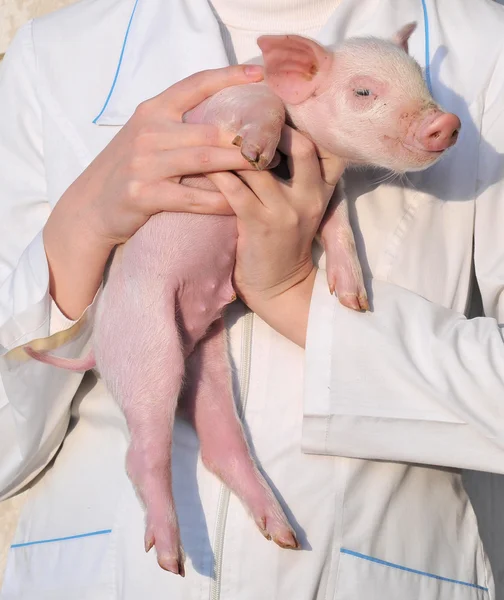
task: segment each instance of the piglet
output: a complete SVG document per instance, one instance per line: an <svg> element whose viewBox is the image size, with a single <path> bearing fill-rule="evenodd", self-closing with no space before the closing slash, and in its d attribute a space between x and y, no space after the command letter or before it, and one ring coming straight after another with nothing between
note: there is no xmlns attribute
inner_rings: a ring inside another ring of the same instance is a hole
<svg viewBox="0 0 504 600"><path fill-rule="evenodd" d="M297 538L274 494L252 458L233 401L225 329L222 317L223 308L235 298L232 281L237 235L235 217L164 213L155 215L126 243L116 249L99 303L93 333L93 354L81 361L69 361L25 348L30 356L59 367L81 370L97 367L108 388L123 409L132 436L125 465L146 511L145 548L156 546L158 562L164 569L184 575L184 558L172 493L171 450L174 418L179 399L199 438L203 463L239 497L264 536L287 548L298 548ZM445 112L433 101L417 63L407 54L407 44L416 24L403 27L392 40L352 38L329 50L302 36L263 36L257 41L264 58L265 82L225 89L189 112L185 121L212 123L232 133L244 156L260 170L272 162L286 117L318 147L344 158L348 165L376 165L399 173L424 169L436 162L456 140L461 121L454 115ZM367 309L367 298L348 214L343 187L340 183L321 225L320 237L326 253L328 285L343 304L354 309ZM208 185L208 179L187 178L186 185Z"/></svg>

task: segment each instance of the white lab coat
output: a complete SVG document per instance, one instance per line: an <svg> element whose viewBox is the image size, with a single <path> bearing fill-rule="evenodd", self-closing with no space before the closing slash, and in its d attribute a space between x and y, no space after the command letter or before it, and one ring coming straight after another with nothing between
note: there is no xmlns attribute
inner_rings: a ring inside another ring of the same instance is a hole
<svg viewBox="0 0 504 600"><path fill-rule="evenodd" d="M504 473L504 345L500 328L504 320L504 238L500 233L504 218L504 61L503 44L504 10L489 0L343 0L318 38L324 43L359 34L387 35L412 19L421 24L411 40L411 52L423 66L427 60L435 99L463 120L459 143L440 164L407 180L377 185L377 172L354 172L346 178L360 253L371 287L374 311L364 316L342 308L329 293L321 270L313 293L306 353L237 305L229 311L230 338L237 392L255 454L294 522L304 549L298 552L283 550L264 540L240 505L201 464L196 437L183 421L175 427L174 487L187 563L185 580L160 570L153 554L143 552L143 513L123 468L129 435L121 412L95 376L70 373L24 359L20 346L35 339L70 358L86 353L95 305L75 324L65 319L48 295L48 269L40 230L59 197L128 119L137 104L194 71L227 64L219 30L206 0L86 0L22 27L5 59L0 81L0 367L3 388L0 397L0 491L6 497L32 482L8 560L1 600L135 600L139 598L204 599L464 600L494 598L492 574L479 537L475 516L462 485L459 467ZM466 319L477 279L486 316Z"/></svg>

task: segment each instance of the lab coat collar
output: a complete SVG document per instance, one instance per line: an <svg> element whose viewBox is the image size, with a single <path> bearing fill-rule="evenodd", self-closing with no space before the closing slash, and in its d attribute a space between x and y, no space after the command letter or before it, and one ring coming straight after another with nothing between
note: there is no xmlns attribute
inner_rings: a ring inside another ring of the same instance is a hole
<svg viewBox="0 0 504 600"><path fill-rule="evenodd" d="M115 74L102 109L92 122L101 125L124 125L141 102L158 94L180 80L198 71L223 67L229 64L217 20L207 0L131 0L131 11L129 21L126 27ZM392 0L342 0L329 20L316 37L321 44L329 45L351 35L390 35L404 24L404 14L399 22ZM413 20L421 21L421 6L425 7L426 0L410 0L409 6ZM427 25L426 11L423 18Z"/></svg>
<svg viewBox="0 0 504 600"><path fill-rule="evenodd" d="M229 64L217 21L207 0L131 0L131 15L126 29L115 75L102 109L93 122L99 125L124 125L141 102L158 94L178 81L198 71L223 67Z"/></svg>

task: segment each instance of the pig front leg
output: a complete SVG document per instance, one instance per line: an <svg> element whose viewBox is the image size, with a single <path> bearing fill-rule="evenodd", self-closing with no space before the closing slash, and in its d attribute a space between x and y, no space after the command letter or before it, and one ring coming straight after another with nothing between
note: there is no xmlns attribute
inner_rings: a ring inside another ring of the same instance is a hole
<svg viewBox="0 0 504 600"><path fill-rule="evenodd" d="M273 160L280 138L282 128L285 122L285 110L284 105L280 98L264 83L258 83L231 87L224 89L184 115L184 121L192 123L204 123L211 124L230 132L234 135L233 144L241 148L242 155L260 171L270 166L274 166Z"/></svg>
<svg viewBox="0 0 504 600"><path fill-rule="evenodd" d="M219 319L213 326L206 338L201 341L191 356L188 363L189 383L183 398L185 415L192 423L199 437L202 460L205 466L220 479L242 502L258 526L262 534L284 548L298 548L296 537L278 501L251 456L239 418L237 414L232 391L230 366L227 354L227 338L223 319Z"/></svg>
<svg viewBox="0 0 504 600"><path fill-rule="evenodd" d="M369 310L369 306L360 263L357 253L354 236L349 219L347 199L344 189L344 185L341 180L337 186L325 214L319 229L319 235L326 254L326 267L328 283L331 293L335 292L341 304L355 310Z"/></svg>

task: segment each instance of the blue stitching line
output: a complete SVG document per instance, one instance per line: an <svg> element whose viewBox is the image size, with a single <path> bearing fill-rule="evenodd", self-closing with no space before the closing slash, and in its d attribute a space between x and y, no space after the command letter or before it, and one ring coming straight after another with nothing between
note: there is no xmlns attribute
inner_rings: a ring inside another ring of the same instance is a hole
<svg viewBox="0 0 504 600"><path fill-rule="evenodd" d="M433 94L431 78L430 71L430 38L429 21L427 8L426 4L426 0L421 0L423 9L424 23L425 52L425 75L428 87L431 94Z"/></svg>
<svg viewBox="0 0 504 600"><path fill-rule="evenodd" d="M118 78L121 67L129 33L139 0L136 0L131 14L125 34L121 51L118 63L113 81L109 93L101 110L99 114L94 118L93 123L95 124L104 112L109 102L115 88Z"/></svg>
<svg viewBox="0 0 504 600"><path fill-rule="evenodd" d="M12 549L29 546L49 543L58 542L95 536L109 534L113 531L109 529L107 530L102 530L81 534L65 537L44 540L40 540L22 543L13 544L9 547Z"/></svg>
<svg viewBox="0 0 504 600"><path fill-rule="evenodd" d="M444 577L429 573L406 567L356 552L341 547L340 552L351 556L388 567L393 568L427 577L438 580L448 582L465 586L488 592L488 588L475 584L465 582Z"/></svg>

